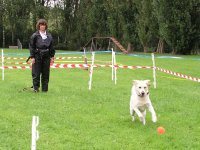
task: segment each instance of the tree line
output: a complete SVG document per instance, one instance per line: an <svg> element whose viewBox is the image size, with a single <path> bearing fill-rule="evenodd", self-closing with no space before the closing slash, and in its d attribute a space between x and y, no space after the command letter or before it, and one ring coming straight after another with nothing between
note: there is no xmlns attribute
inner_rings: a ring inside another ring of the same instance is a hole
<svg viewBox="0 0 200 150"><path fill-rule="evenodd" d="M200 54L200 0L0 0L0 47L6 47L17 44L17 38L21 41L23 48L28 48L30 35L36 30L35 24L39 18L45 18L48 22L48 29L54 37L54 44L56 49L74 50L78 50L82 47L93 37L104 36L108 37L109 36L115 37L129 51L140 51L147 52L151 51L161 53L168 52L176 54Z"/></svg>

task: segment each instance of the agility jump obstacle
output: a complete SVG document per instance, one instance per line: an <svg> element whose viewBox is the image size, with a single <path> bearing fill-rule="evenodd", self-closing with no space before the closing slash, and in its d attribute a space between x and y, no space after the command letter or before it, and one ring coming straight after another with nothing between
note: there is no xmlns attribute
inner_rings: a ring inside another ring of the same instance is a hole
<svg viewBox="0 0 200 150"><path fill-rule="evenodd" d="M89 66L91 67L87 66L88 67L90 68L89 75L89 90L91 90L92 84L93 69L95 67L102 67L106 66L106 65L97 65L99 66L95 65L94 64L95 58L95 54L96 53L92 52L91 61L92 59L92 64ZM110 66L112 69L112 82L114 79L116 85L117 77L117 72L116 74L117 67L115 67L116 63L115 53L112 48L112 65L108 65L107 66ZM87 65L86 63L85 66Z"/></svg>

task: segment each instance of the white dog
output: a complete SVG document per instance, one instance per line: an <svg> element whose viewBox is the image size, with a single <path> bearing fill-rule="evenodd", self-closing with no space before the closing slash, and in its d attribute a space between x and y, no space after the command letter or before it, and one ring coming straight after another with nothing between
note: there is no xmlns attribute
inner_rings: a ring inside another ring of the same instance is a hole
<svg viewBox="0 0 200 150"><path fill-rule="evenodd" d="M134 115L136 113L140 119L140 120L145 126L146 120L145 121L146 114L146 109L147 109L151 112L152 116L152 121L155 122L157 121L156 113L155 112L150 99L149 96L149 89L148 91L150 84L150 80L135 80L133 81L132 92L131 90L132 94L130 100L130 113L132 117L132 121L134 121L135 120Z"/></svg>

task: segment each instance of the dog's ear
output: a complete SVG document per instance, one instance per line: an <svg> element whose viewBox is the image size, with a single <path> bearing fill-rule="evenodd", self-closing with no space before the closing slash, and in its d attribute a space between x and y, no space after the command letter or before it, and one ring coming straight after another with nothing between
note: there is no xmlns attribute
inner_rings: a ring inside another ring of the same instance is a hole
<svg viewBox="0 0 200 150"><path fill-rule="evenodd" d="M150 87L150 80L145 80L145 81L148 87L149 85Z"/></svg>
<svg viewBox="0 0 200 150"><path fill-rule="evenodd" d="M138 80L133 80L132 83L134 85L136 85Z"/></svg>

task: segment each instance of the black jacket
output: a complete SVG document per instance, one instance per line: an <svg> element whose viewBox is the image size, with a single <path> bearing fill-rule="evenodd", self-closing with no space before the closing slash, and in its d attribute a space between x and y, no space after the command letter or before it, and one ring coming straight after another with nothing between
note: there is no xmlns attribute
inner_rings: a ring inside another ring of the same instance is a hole
<svg viewBox="0 0 200 150"><path fill-rule="evenodd" d="M30 39L29 50L30 48L30 56L31 58L35 58L35 55L39 53L40 49L41 50L49 49L49 53L50 57L54 57L55 53L55 49L53 47L53 39L50 33L46 32L47 38L48 39L43 40L38 30L37 32L36 30L35 34L34 32Z"/></svg>

